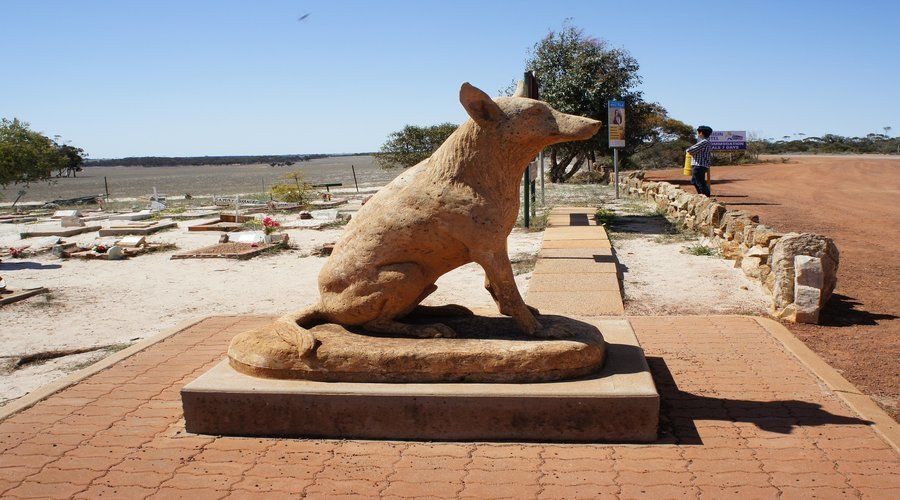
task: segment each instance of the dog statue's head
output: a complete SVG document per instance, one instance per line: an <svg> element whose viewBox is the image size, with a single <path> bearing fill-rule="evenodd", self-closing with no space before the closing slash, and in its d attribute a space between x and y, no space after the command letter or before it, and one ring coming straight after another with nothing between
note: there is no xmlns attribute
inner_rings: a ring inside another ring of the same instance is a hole
<svg viewBox="0 0 900 500"><path fill-rule="evenodd" d="M460 88L460 101L470 117L481 127L499 136L504 140L527 146L533 146L539 149L557 143L589 139L600 129L602 122L593 119L562 113L552 108L545 102L524 97L523 86L519 87L515 96L492 99L481 90L466 82Z"/></svg>

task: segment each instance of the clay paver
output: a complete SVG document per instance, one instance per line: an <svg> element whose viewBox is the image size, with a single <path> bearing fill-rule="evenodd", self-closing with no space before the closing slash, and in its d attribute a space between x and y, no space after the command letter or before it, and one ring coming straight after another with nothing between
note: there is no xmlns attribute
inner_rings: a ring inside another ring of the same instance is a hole
<svg viewBox="0 0 900 500"><path fill-rule="evenodd" d="M365 495L509 496L528 498L671 496L754 497L798 496L900 498L900 456L789 353L752 317L643 317L629 318L644 348L662 400L660 444L650 445L470 443L264 439L185 435L178 390L222 359L231 336L272 320L259 317L212 317L140 352L0 423L0 497L170 497L177 496L208 497Z"/></svg>
<svg viewBox="0 0 900 500"><path fill-rule="evenodd" d="M562 248L598 249L611 248L610 240L604 239L583 239L579 240L568 239L564 240L559 240L543 241L543 248L551 249Z"/></svg>
<svg viewBox="0 0 900 500"><path fill-rule="evenodd" d="M585 248L542 248L538 254L539 258L553 259L560 258L566 259L579 258L590 259L603 262L616 262L613 256L614 254L612 248L599 248L595 249Z"/></svg>
<svg viewBox="0 0 900 500"><path fill-rule="evenodd" d="M534 274L569 274L592 273L610 273L615 275L617 271L617 266L616 262L604 262L591 259L579 258L565 259L567 258L539 258L535 265Z"/></svg>
<svg viewBox="0 0 900 500"><path fill-rule="evenodd" d="M612 316L624 314L624 308L619 291L599 290L601 291L529 291L526 298L526 302L544 313L567 315L600 316Z"/></svg>
<svg viewBox="0 0 900 500"><path fill-rule="evenodd" d="M591 291L596 292L613 292L618 294L620 290L620 283L615 273L583 273L581 274L534 274L529 282L528 293L539 292L562 292L566 291L575 292Z"/></svg>
<svg viewBox="0 0 900 500"><path fill-rule="evenodd" d="M548 217L548 227L562 227L569 226L573 227L578 226L599 226L600 224L590 216L586 214L568 214L564 215L552 215Z"/></svg>

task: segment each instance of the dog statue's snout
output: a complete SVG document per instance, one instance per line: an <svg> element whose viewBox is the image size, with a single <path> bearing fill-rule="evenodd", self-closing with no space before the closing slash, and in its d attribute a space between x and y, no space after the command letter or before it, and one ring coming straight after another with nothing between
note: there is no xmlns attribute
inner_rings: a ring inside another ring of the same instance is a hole
<svg viewBox="0 0 900 500"><path fill-rule="evenodd" d="M554 115L559 133L558 135L554 134L556 138L566 141L590 139L598 132L603 122L593 119L574 115L566 114L554 111Z"/></svg>

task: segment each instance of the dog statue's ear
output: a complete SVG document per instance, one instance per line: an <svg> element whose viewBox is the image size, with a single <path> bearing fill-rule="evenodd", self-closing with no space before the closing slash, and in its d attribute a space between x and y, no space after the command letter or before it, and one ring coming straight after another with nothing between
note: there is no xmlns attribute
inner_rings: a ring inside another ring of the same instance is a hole
<svg viewBox="0 0 900 500"><path fill-rule="evenodd" d="M470 117L478 123L482 125L498 121L501 117L503 113L499 107L486 93L464 81L460 89L460 102L466 110Z"/></svg>
<svg viewBox="0 0 900 500"><path fill-rule="evenodd" d="M519 80L515 91L512 97L516 97L523 98L527 97L525 89L525 84L524 80Z"/></svg>

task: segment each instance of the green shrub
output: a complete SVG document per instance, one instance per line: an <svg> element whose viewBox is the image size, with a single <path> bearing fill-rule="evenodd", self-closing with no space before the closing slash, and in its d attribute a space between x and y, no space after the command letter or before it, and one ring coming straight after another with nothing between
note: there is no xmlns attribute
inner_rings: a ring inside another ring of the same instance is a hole
<svg viewBox="0 0 900 500"><path fill-rule="evenodd" d="M686 252L692 255L699 256L712 256L716 254L716 250L710 247L698 243L690 246L686 248Z"/></svg>
<svg viewBox="0 0 900 500"><path fill-rule="evenodd" d="M615 214L613 211L602 208L598 208L596 212L594 217L597 222L602 225L608 227L612 223L615 218Z"/></svg>

